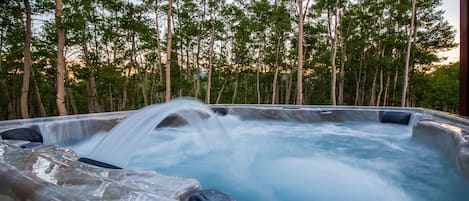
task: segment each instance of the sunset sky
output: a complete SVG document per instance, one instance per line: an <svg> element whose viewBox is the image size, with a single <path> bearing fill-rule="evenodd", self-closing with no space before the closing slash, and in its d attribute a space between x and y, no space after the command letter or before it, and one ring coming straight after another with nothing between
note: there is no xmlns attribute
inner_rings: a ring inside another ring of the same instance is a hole
<svg viewBox="0 0 469 201"><path fill-rule="evenodd" d="M451 25L455 28L457 32L456 37L456 42L459 43L460 39L459 23L460 7L459 5L460 1L458 0L443 0L443 2L442 9L446 11L444 15L445 19L448 20ZM447 52L441 53L441 57L442 56L448 57L448 60L444 63L454 62L459 61L459 47Z"/></svg>

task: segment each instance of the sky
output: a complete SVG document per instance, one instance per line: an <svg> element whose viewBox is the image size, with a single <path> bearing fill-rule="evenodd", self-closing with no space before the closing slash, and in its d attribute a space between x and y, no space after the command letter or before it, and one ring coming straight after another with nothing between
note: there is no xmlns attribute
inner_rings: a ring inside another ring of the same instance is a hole
<svg viewBox="0 0 469 201"><path fill-rule="evenodd" d="M460 1L458 0L443 0L443 4L441 8L445 11L444 18L453 26L457 32L456 35L455 42L459 44L460 38L460 33L459 29L460 23L459 24L460 10ZM445 52L440 53L440 56L448 57L447 61L443 63L448 63L455 62L459 61L459 45L458 47L452 50Z"/></svg>

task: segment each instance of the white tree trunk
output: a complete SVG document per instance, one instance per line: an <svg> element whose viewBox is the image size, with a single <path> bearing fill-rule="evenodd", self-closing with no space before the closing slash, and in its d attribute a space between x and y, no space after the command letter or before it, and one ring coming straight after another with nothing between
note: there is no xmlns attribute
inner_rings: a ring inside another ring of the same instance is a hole
<svg viewBox="0 0 469 201"><path fill-rule="evenodd" d="M167 50L166 55L167 53L166 66L166 70L165 74L166 80L165 101L168 102L171 100L171 79L170 81L171 75L170 71L171 65L171 51L172 41L171 22L172 14L171 16L172 6L173 0L169 0L168 4L167 19Z"/></svg>
<svg viewBox="0 0 469 201"><path fill-rule="evenodd" d="M276 46L275 55L275 72L273 82L272 102L272 104L276 104L276 100L278 100L277 95L278 97L277 93L278 89L277 91L278 85L277 87L279 69L278 60L280 44L280 36L276 36L278 37Z"/></svg>
<svg viewBox="0 0 469 201"><path fill-rule="evenodd" d="M57 87L56 98L56 102L59 115L67 115L67 111L65 106L64 91L64 79L65 69L64 46L65 40L64 35L64 31L61 18L62 18L62 0L55 0L56 4L56 10L55 15L57 30L57 40L58 38L57 47L57 79L56 83Z"/></svg>
<svg viewBox="0 0 469 201"><path fill-rule="evenodd" d="M332 105L336 105L337 103L336 91L337 79L337 68L336 63L337 49L338 29L337 31L338 23L338 16L340 15L339 6L339 1L337 1L336 4L336 11L334 15L334 29L332 29L330 24L331 24L329 19L328 18L329 24L329 30L331 39L331 43L332 47L331 46L332 51L331 60L332 69L332 73L331 78L332 76L331 83L331 101ZM329 12L328 10L328 14L329 16Z"/></svg>
<svg viewBox="0 0 469 201"><path fill-rule="evenodd" d="M339 104L342 105L344 104L344 94L345 76L345 65L347 61L347 52L346 50L347 48L345 39L343 39L342 42L342 59L340 71L340 75L339 90Z"/></svg>
<svg viewBox="0 0 469 201"><path fill-rule="evenodd" d="M31 54L30 56L31 42L32 33L31 30L31 9L30 5L29 0L24 0L25 10L26 16L25 39L24 49L23 53L24 59L24 69L23 78L20 101L21 113L22 118L29 118L28 103L28 96L30 79L31 71Z"/></svg>
<svg viewBox="0 0 469 201"><path fill-rule="evenodd" d="M383 72L383 68L381 68L380 73L380 88L378 93L376 106L380 106L381 102L382 92L383 94L384 83Z"/></svg>
<svg viewBox="0 0 469 201"><path fill-rule="evenodd" d="M410 59L411 49L413 38L412 39L414 27L415 26L414 19L415 21L416 5L417 1L415 0L413 0L412 6L411 25L408 35L406 59L405 61L404 76L404 80L402 96L401 101L401 107L405 107L406 105L407 92L408 88L409 76L409 71Z"/></svg>
<svg viewBox="0 0 469 201"><path fill-rule="evenodd" d="M378 69L376 68L373 78L373 80L371 92L371 96L369 104L369 106L375 106L376 102L376 92L375 94L376 88L376 84L378 73Z"/></svg>
<svg viewBox="0 0 469 201"><path fill-rule="evenodd" d="M215 36L215 23L212 15L211 26L211 37L210 41L209 60L209 68L207 84L207 89L206 93L205 102L206 104L210 104L211 88L211 82L213 63L214 46Z"/></svg>
<svg viewBox="0 0 469 201"><path fill-rule="evenodd" d="M389 90L390 82L390 74L388 71L387 75L385 88L384 97L383 106L387 106L387 105L389 94L390 88Z"/></svg>
<svg viewBox="0 0 469 201"><path fill-rule="evenodd" d="M303 79L303 37L304 39L303 32L304 19L303 16L303 2L302 0L298 0L299 14L299 30L298 51L298 68L297 89L297 102L295 102L299 105L303 104L302 99L303 101L303 87L302 83Z"/></svg>
<svg viewBox="0 0 469 201"><path fill-rule="evenodd" d="M216 104L219 104L220 100L225 88L226 88L227 83L228 84L230 77L230 75L228 75L225 79L223 84L222 87L219 92L216 100Z"/></svg>

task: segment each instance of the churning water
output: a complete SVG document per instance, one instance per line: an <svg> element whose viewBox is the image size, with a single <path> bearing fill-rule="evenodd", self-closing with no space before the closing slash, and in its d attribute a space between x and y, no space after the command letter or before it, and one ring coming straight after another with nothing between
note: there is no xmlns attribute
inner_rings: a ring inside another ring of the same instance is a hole
<svg viewBox="0 0 469 201"><path fill-rule="evenodd" d="M198 179L204 188L214 188L226 193L239 201L285 201L302 200L337 201L414 200L418 201L445 200L469 200L469 182L458 176L447 159L435 151L411 139L409 127L400 125L362 122L331 123L333 122L305 123L270 121L240 120L233 116L219 117L222 124L228 132L232 145L225 149L214 149L210 144L218 141L207 136L201 144L199 131L192 126L168 127L157 128L144 138L126 168L134 169L151 169L165 174ZM107 134L103 133L71 147L80 155L85 155ZM206 136L217 135L218 129L207 129ZM211 117L205 121L214 121Z"/></svg>

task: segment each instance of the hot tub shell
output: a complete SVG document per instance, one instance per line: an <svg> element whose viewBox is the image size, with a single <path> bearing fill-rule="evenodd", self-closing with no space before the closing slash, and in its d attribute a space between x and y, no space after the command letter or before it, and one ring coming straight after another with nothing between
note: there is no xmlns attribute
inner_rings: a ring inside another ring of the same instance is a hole
<svg viewBox="0 0 469 201"><path fill-rule="evenodd" d="M100 131L108 131L121 120L134 111L123 112L104 113L5 121L0 121L0 133L10 129L27 127L35 129L43 134L44 145L34 148L23 149L15 146L15 142L7 140L0 140L0 200L168 200L187 200L189 195L201 188L200 184L196 179L174 177L161 174L154 171L134 170L118 170L101 168L80 162L74 152L55 145L59 143L72 142L84 137L88 137ZM469 179L469 119L442 112L419 108L367 107L333 106L257 105L213 105L211 109L222 109L225 113L238 116L242 119L259 119L285 121L306 122L330 121L337 122L351 121L370 122L392 122L395 117L385 118L382 114L395 114L402 116L409 115L408 124L411 128L413 138L439 150L453 162L456 172ZM402 120L397 120L393 123L402 123Z"/></svg>

